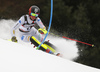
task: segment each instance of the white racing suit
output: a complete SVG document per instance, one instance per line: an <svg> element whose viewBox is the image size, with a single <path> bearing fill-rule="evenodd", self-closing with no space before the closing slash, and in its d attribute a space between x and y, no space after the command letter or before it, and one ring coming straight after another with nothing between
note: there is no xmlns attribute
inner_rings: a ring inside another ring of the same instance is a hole
<svg viewBox="0 0 100 72"><path fill-rule="evenodd" d="M35 21L34 19L34 21L30 19L29 15L23 15L17 22L13 27L11 31L11 33L12 37L17 35L15 35L15 30L19 28L19 36L21 40L26 42L30 42L30 37L33 36L38 40L41 42L42 42L43 38L42 36L34 26L36 23L40 28L44 28L45 30L45 27L42 22L40 18L38 16Z"/></svg>
<svg viewBox="0 0 100 72"><path fill-rule="evenodd" d="M43 41L43 37L42 36L34 26L36 24L41 28L45 29L45 27L42 22L40 18L38 16L35 21L34 19L34 21L30 19L29 15L23 15L17 22L13 27L11 31L11 34L13 38L15 36L16 38L15 31L15 30L19 28L19 35L21 40L26 42L30 42L34 44L32 41L33 39L32 40L33 35L39 42L41 42ZM49 49L48 49L43 43L39 49L48 53L53 54L53 52Z"/></svg>

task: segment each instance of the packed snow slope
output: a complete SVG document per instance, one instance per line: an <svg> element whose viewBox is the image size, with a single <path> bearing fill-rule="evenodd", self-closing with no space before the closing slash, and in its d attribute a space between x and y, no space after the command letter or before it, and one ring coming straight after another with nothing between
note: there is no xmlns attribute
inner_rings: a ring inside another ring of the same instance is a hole
<svg viewBox="0 0 100 72"><path fill-rule="evenodd" d="M100 72L100 69L98 69L94 68L79 64L63 58L49 54L38 50L36 50L30 47L17 43L12 42L5 40L4 40L0 38L0 72Z"/></svg>
<svg viewBox="0 0 100 72"><path fill-rule="evenodd" d="M69 40L64 39L60 37L57 37L50 35L49 34L46 40L50 40L50 44L51 42L55 47L56 45L56 50L62 54L62 58L63 58L67 59L72 60L78 56L78 49L76 43L76 42ZM1 19L0 22L0 38L5 39L10 39L11 37L11 32L10 34L11 30L11 29L16 22L16 21L11 19L5 20L6 19ZM18 35L18 30L17 28L16 35L17 39L18 39L18 43L24 45L29 47L27 48L33 48L31 44L30 43L26 43L21 41L20 38L18 38L19 36L18 37L19 33Z"/></svg>

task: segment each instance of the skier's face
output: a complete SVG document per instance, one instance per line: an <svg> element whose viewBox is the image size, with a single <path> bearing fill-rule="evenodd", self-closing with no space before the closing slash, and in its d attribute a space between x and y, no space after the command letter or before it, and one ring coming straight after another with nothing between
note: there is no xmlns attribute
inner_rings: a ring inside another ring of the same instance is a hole
<svg viewBox="0 0 100 72"><path fill-rule="evenodd" d="M34 16L30 16L31 19L34 20L37 18Z"/></svg>
<svg viewBox="0 0 100 72"><path fill-rule="evenodd" d="M38 14L33 13L29 14L32 16L29 17L33 20L37 19L35 18L38 17Z"/></svg>

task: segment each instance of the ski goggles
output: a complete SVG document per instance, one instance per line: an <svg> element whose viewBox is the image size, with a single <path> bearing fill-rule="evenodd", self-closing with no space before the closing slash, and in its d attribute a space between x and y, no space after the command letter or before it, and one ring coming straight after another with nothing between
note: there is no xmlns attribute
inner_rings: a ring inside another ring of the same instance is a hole
<svg viewBox="0 0 100 72"><path fill-rule="evenodd" d="M38 16L38 14L32 13L31 12L31 16L39 17Z"/></svg>

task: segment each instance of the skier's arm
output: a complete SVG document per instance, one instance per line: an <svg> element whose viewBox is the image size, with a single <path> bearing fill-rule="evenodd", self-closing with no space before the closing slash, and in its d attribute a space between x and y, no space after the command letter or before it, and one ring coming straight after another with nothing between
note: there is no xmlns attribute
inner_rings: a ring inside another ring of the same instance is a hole
<svg viewBox="0 0 100 72"><path fill-rule="evenodd" d="M37 18L37 23L40 28L37 30L42 34L46 34L47 32L46 27L45 27L40 19L41 18Z"/></svg>
<svg viewBox="0 0 100 72"><path fill-rule="evenodd" d="M40 18L37 18L36 23L37 21L38 26L41 28L46 29L46 28L42 22Z"/></svg>
<svg viewBox="0 0 100 72"><path fill-rule="evenodd" d="M12 37L15 36L15 30L21 25L17 22L12 28L11 31L11 35Z"/></svg>
<svg viewBox="0 0 100 72"><path fill-rule="evenodd" d="M24 17L22 16L16 23L12 28L11 31L11 36L14 37L15 36L16 38L15 31L16 29L20 27L19 26L23 24L24 22Z"/></svg>

